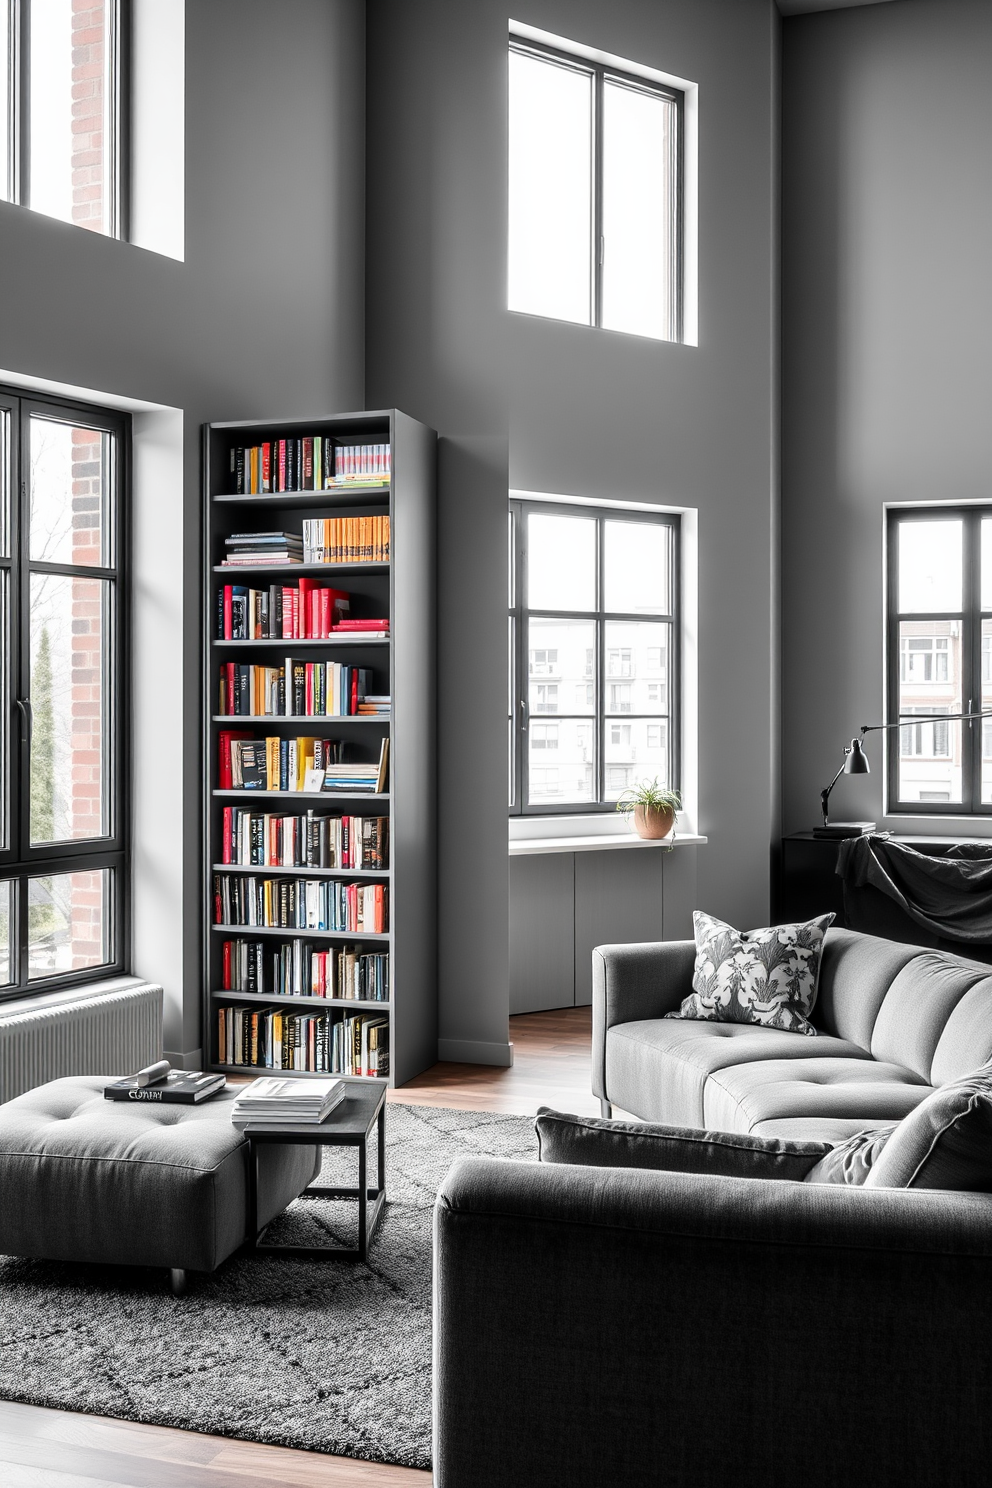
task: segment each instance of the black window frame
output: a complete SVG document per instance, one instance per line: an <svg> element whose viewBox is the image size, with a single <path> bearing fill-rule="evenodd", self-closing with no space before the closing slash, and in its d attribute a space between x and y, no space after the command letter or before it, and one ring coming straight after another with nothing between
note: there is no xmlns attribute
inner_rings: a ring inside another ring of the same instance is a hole
<svg viewBox="0 0 992 1488"><path fill-rule="evenodd" d="M893 725L906 718L907 728L920 709L899 711L901 672L901 622L961 622L961 648L960 711L968 712L982 708L982 620L992 621L992 609L981 609L981 522L992 518L992 504L976 504L890 507L886 521L886 722ZM912 523L948 519L963 521L962 607L961 611L905 612L899 611L898 527ZM891 727L887 735L886 813L898 816L992 817L992 802L981 802L983 719L958 723L961 733L962 800L958 801L906 801L899 799L900 759L917 757L901 755L903 728Z"/></svg>
<svg viewBox="0 0 992 1488"><path fill-rule="evenodd" d="M130 416L105 408L0 384L0 420L6 420L6 468L0 453L0 498L4 503L9 535L6 557L0 553L0 574L6 578L8 626L0 616L0 648L5 727L0 736L0 756L7 767L0 771L0 807L6 832L0 831L0 884L14 883L9 937L10 983L0 986L0 1002L31 997L102 981L131 969L131 535L129 518L132 458ZM105 764L105 788L110 830L107 836L32 846L30 840L30 754L33 719L30 701L30 575L42 573L110 580L115 586L108 688L104 706L105 730L110 746ZM30 473L30 419L35 415L70 425L103 430L115 437L115 458L110 499L113 505L114 543L111 567L32 560L29 553ZM110 958L97 966L29 979L28 884L31 878L112 869L107 903Z"/></svg>
<svg viewBox="0 0 992 1488"><path fill-rule="evenodd" d="M97 235L128 242L130 233L131 157L131 49L132 27L131 0L104 0L110 9L111 87L108 112L111 123L111 167L103 173L107 194L106 231ZM9 0L8 23L8 94L6 191L1 198L30 210L30 21L32 0Z"/></svg>
<svg viewBox="0 0 992 1488"><path fill-rule="evenodd" d="M551 817L615 813L617 800L605 797L606 766L603 734L608 724L640 721L667 724L670 788L681 791L682 743L682 684L681 515L642 508L548 501L515 495L510 501L509 673L510 815L517 817ZM529 513L596 519L596 606L593 610L569 611L526 606L527 562L524 518ZM531 712L529 703L528 620L532 617L592 622L596 630L593 664L594 711L586 715ZM604 557L603 522L626 521L638 524L652 523L669 528L669 612L662 614L606 610L604 606ZM609 713L606 708L607 688L611 680L606 671L606 625L611 622L659 622L670 626L669 673L666 683L668 712L662 713ZM530 724L582 716L593 724L596 800L552 805L529 802L527 734Z"/></svg>
<svg viewBox="0 0 992 1488"><path fill-rule="evenodd" d="M673 312L667 337L644 336L648 339L677 344L684 344L685 228L685 91L646 77L512 33L509 38L509 51L530 56L589 76L593 82L591 157L592 207L590 222L590 258L593 265L589 328L613 331L602 324L603 277L605 254L603 224L603 86L608 80L636 91L667 99L675 106L676 125L673 146L673 198L671 202L673 261L669 267ZM553 319L528 311L510 312ZM620 336L642 332L612 331Z"/></svg>

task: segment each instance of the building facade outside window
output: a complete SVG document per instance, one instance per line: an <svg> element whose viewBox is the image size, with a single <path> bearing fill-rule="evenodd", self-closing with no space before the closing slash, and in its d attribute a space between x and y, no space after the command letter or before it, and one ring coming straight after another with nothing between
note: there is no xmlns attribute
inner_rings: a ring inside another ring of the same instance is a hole
<svg viewBox="0 0 992 1488"><path fill-rule="evenodd" d="M684 95L681 91L522 37L511 37L509 56L508 308L513 311L671 341L682 340L683 248Z"/></svg>
<svg viewBox="0 0 992 1488"><path fill-rule="evenodd" d="M129 421L105 410L0 390L0 467L2 474L0 597L5 714L0 795L0 997L70 985L123 969L127 966L129 883L127 803L128 631L126 492L129 464Z"/></svg>
<svg viewBox="0 0 992 1488"><path fill-rule="evenodd" d="M888 810L895 813L992 814L992 730L987 719L939 721L941 715L992 709L992 506L895 508L888 513L887 721L906 723L888 734ZM936 721L913 723L913 719L936 715Z"/></svg>
<svg viewBox="0 0 992 1488"><path fill-rule="evenodd" d="M636 781L658 779L660 783L678 789L679 517L671 514L517 499L511 501L510 689L511 811L518 814L553 814L613 810L618 796ZM553 770L547 764L549 748L555 750ZM553 666L555 681L546 680Z"/></svg>
<svg viewBox="0 0 992 1488"><path fill-rule="evenodd" d="M126 153L130 6L127 0L0 0L0 112L5 133L4 169L0 170L0 191L4 199L108 236L127 237Z"/></svg>

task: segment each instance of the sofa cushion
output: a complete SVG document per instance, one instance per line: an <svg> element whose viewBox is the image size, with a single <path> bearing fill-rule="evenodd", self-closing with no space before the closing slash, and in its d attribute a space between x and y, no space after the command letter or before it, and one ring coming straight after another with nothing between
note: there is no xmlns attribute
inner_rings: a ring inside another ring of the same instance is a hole
<svg viewBox="0 0 992 1488"><path fill-rule="evenodd" d="M950 1013L939 1039L931 1065L930 1083L939 1086L960 1078L992 1060L992 976L987 975L969 988Z"/></svg>
<svg viewBox="0 0 992 1488"><path fill-rule="evenodd" d="M753 1024L813 1036L817 1032L808 1019L816 998L819 964L825 932L835 919L832 913L801 924L786 924L742 932L708 914L696 910L693 915L696 949L692 994L683 1001L679 1010L666 1017Z"/></svg>
<svg viewBox="0 0 992 1488"><path fill-rule="evenodd" d="M882 1001L872 1031L870 1047L874 1059L900 1064L931 1084L931 1068L935 1052L950 1016L969 990L990 977L987 966L935 951L921 951L897 973ZM974 1070L976 1061L973 1057L968 1068Z"/></svg>
<svg viewBox="0 0 992 1488"><path fill-rule="evenodd" d="M836 1145L807 1172L803 1181L808 1182L860 1186L864 1184L869 1173L892 1133L896 1128L896 1124L887 1124L862 1130Z"/></svg>
<svg viewBox="0 0 992 1488"><path fill-rule="evenodd" d="M664 1018L617 1024L608 1031L606 1039L606 1087L614 1104L647 1120L697 1127L705 1126L703 1095L707 1077L714 1070L756 1061L803 1061L819 1056L871 1062L869 1053L856 1044L822 1035L813 1040L802 1035L750 1025Z"/></svg>
<svg viewBox="0 0 992 1488"><path fill-rule="evenodd" d="M814 1021L819 1029L832 1035L853 1041L866 1051L870 1049L874 1023L886 993L901 969L921 954L917 947L832 927L826 935L821 959L818 995Z"/></svg>
<svg viewBox="0 0 992 1488"><path fill-rule="evenodd" d="M540 1107L535 1125L541 1162L662 1170L673 1172L704 1173L713 1176L800 1180L833 1150L826 1143L753 1137L747 1134L710 1131L666 1125L633 1123L575 1116Z"/></svg>
<svg viewBox="0 0 992 1488"><path fill-rule="evenodd" d="M751 1129L751 1135L781 1137L788 1140L814 1140L836 1145L865 1130L872 1129L888 1129L893 1123L882 1118L875 1120L862 1117L847 1118L832 1116L811 1116L773 1119L757 1122Z"/></svg>
<svg viewBox="0 0 992 1488"><path fill-rule="evenodd" d="M769 1060L715 1071L707 1081L704 1093L704 1126L736 1131L754 1131L760 1123L765 1134L781 1134L768 1124L792 1117L857 1119L861 1127L873 1122L899 1120L929 1095L931 1088L900 1066L867 1060L823 1058L798 1061Z"/></svg>
<svg viewBox="0 0 992 1488"><path fill-rule="evenodd" d="M896 1127L864 1182L866 1187L918 1188L992 1192L992 1067L986 1066L961 1079L936 1090Z"/></svg>

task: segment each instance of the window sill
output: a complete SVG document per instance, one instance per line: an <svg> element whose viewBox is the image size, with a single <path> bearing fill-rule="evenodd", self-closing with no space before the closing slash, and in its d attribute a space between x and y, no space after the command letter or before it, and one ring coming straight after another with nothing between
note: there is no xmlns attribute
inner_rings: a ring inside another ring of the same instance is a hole
<svg viewBox="0 0 992 1488"><path fill-rule="evenodd" d="M654 840L644 839L631 832L605 833L593 836L553 836L511 840L508 845L509 856L573 852L600 851L610 851L619 849L660 848L667 850L681 847L702 845L708 842L707 836L688 833L677 835L673 844L669 839Z"/></svg>
<svg viewBox="0 0 992 1488"><path fill-rule="evenodd" d="M80 1002L114 992L157 985L144 978L125 974L110 976L102 980L49 992L25 993L0 1003L0 1020Z"/></svg>

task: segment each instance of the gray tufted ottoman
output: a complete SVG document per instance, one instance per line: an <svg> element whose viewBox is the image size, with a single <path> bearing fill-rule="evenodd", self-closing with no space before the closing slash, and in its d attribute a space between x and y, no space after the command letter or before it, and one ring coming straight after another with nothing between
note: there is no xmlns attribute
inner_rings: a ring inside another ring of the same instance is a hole
<svg viewBox="0 0 992 1488"><path fill-rule="evenodd" d="M229 1089L200 1106L112 1102L103 1098L103 1088L113 1076L61 1078L0 1105L0 1254L64 1261L169 1268L175 1292L184 1290L186 1270L212 1271L248 1238L247 1142L231 1124L230 1109L237 1092ZM258 1213L262 1225L291 1203L315 1176L320 1164L320 1148L276 1143L259 1150Z"/></svg>

